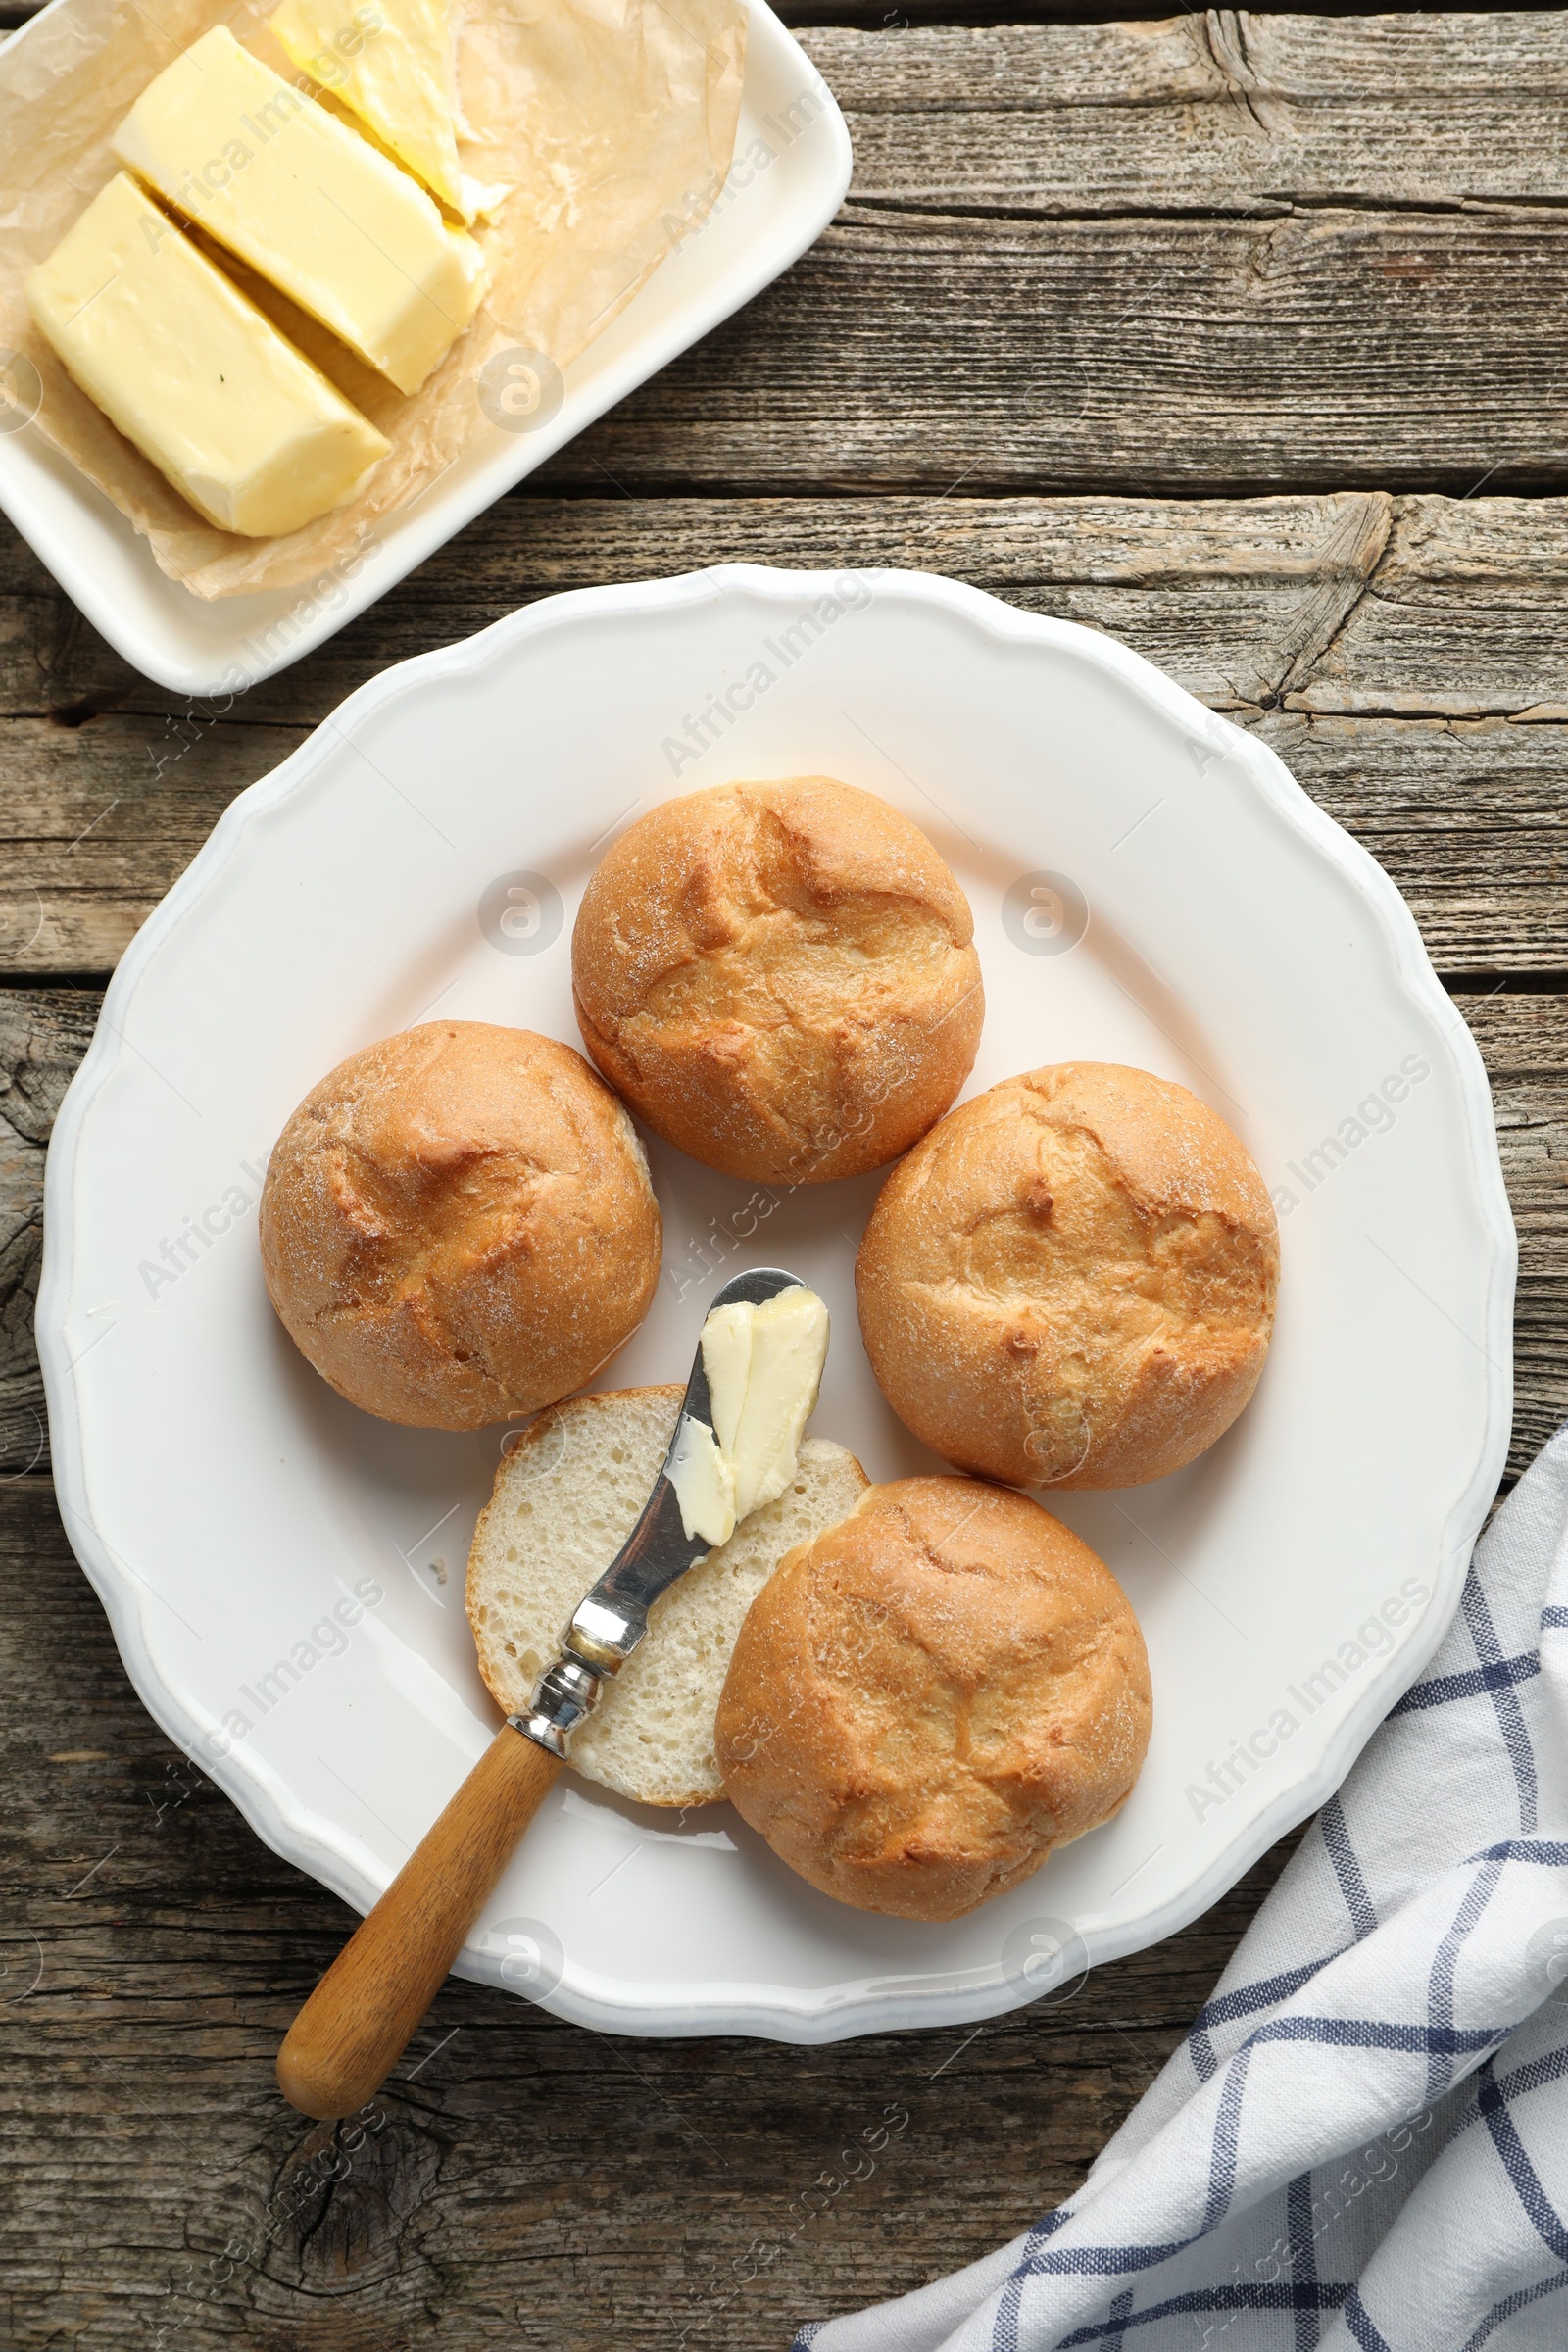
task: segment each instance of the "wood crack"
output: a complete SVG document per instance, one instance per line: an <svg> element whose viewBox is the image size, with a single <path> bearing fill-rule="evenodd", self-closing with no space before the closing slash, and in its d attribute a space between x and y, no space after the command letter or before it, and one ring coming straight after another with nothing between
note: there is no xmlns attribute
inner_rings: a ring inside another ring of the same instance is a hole
<svg viewBox="0 0 1568 2352"><path fill-rule="evenodd" d="M1209 8L1201 21L1202 36L1208 57L1223 78L1240 111L1265 141L1291 129L1290 116L1280 94L1270 89L1252 69L1247 54L1246 20L1240 11Z"/></svg>
<svg viewBox="0 0 1568 2352"><path fill-rule="evenodd" d="M1344 494L1340 515L1323 550L1318 569L1305 595L1259 664L1251 687L1238 686L1247 699L1271 709L1300 687L1341 635L1369 588L1387 548L1393 521L1393 499L1385 492Z"/></svg>
<svg viewBox="0 0 1568 2352"><path fill-rule="evenodd" d="M1554 220L1568 209L1568 199L1539 195L1489 197L1462 190L1403 195L1396 191L1335 187L1312 190L1258 185L1228 203L1211 198L1160 203L1144 196L1088 203L927 196L856 187L833 224L841 230L855 226L859 216L964 221L1014 220L1057 227L1105 222L1248 223L1298 218L1319 223L1336 213L1387 219L1392 224L1427 220L1446 222L1474 217L1522 223L1534 213Z"/></svg>

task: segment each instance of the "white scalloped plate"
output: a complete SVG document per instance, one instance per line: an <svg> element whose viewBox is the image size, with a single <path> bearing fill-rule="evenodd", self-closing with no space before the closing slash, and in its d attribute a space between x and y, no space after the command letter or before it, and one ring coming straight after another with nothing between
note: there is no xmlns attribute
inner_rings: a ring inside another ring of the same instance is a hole
<svg viewBox="0 0 1568 2352"><path fill-rule="evenodd" d="M572 1041L567 946L575 902L603 842L652 800L733 776L831 772L885 796L929 829L974 903L989 1012L972 1088L1067 1056L1132 1061L1192 1085L1241 1131L1278 1194L1285 1252L1277 1340L1254 1404L1206 1458L1155 1487L1057 1502L1123 1579L1149 1637L1157 1705L1151 1757L1128 1807L1007 1896L947 1927L860 1915L807 1888L723 1806L678 1818L616 1802L569 1774L551 1797L461 1960L466 1976L538 1984L517 1952L564 1955L549 2007L588 2025L655 2034L742 2032L802 2040L980 2018L1035 1996L1019 1955L1080 1938L1096 1962L1147 1944L1190 1921L1327 1793L1438 1643L1505 1455L1514 1246L1480 1058L1392 884L1263 749L1113 641L925 574L813 575L742 567L557 597L375 679L235 806L126 954L52 1143L39 1334L66 1523L145 1703L275 1847L363 1909L380 1891L493 1732L462 1609L462 1564L499 1441L397 1430L353 1412L303 1365L269 1313L255 1247L256 1173L295 1101L343 1054L432 1012L524 1023ZM835 1339L816 1422L885 1479L928 1462L881 1402L858 1345L850 1274L874 1177L767 1202L655 1145L668 1274L652 1314L604 1386L682 1377L710 1290L745 1261L788 1262L829 1298ZM680 742L706 711L710 749Z"/></svg>
<svg viewBox="0 0 1568 2352"><path fill-rule="evenodd" d="M541 404L538 423L523 431L498 431L481 440L415 500L377 523L356 562L301 587L205 601L161 572L145 541L100 492L36 433L17 429L0 374L0 507L105 640L147 676L186 697L225 700L291 664L343 627L567 442L753 298L800 258L836 215L849 184L853 160L847 126L818 71L763 0L749 0L748 49L734 166L708 218L661 266L631 303L559 377L560 401ZM27 71L39 30L64 2L53 0L21 29L0 42L0 75Z"/></svg>

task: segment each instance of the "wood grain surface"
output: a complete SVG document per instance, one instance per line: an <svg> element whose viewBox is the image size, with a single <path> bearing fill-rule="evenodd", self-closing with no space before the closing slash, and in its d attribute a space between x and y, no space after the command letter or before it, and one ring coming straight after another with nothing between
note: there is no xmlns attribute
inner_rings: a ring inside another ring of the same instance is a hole
<svg viewBox="0 0 1568 2352"><path fill-rule="evenodd" d="M557 590L732 562L929 567L1122 637L1268 743L1398 882L1489 1066L1521 1247L1513 1473L1568 1412L1568 435L1562 400L1568 258L1568 15L1199 15L1081 24L978 0L801 0L806 45L849 114L858 166L841 220L782 282L608 417L313 658L225 706L183 703L126 669L12 533L0 526L0 2352L635 2352L681 2345L782 2352L797 2323L894 2293L987 2252L1072 2186L1176 2044L1284 1857L1279 1850L1187 1934L978 2033L890 2035L811 2051L740 2040L635 2042L575 2030L521 2002L449 1982L386 2093L348 2127L310 2125L282 2103L271 2072L278 2038L353 1923L343 1905L272 1854L141 1709L54 1511L31 1329L47 1133L120 953L227 807L367 677Z"/></svg>
<svg viewBox="0 0 1568 2352"><path fill-rule="evenodd" d="M821 26L802 38L843 104L858 150L857 176L841 219L786 279L553 462L541 480L590 490L895 489L1225 492L1294 488L1562 488L1568 456L1555 383L1568 250L1567 33L1561 14L1318 19L1197 11L1157 24L903 28L897 9L880 31Z"/></svg>

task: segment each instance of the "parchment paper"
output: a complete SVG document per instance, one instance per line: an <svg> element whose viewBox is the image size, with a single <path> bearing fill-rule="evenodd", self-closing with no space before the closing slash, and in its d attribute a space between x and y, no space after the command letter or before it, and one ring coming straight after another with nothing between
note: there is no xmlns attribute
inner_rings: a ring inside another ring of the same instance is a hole
<svg viewBox="0 0 1568 2352"><path fill-rule="evenodd" d="M216 22L288 78L297 76L265 25L275 0L244 0L221 16L208 0L72 0L0 56L0 351L25 354L44 388L34 424L145 533L161 569L206 599L308 581L361 543L370 523L417 495L477 440L502 430L480 397L485 362L515 348L538 350L563 368L617 315L670 250L710 208L730 169L746 50L744 0L477 0L459 37L460 94L469 135L459 146L465 171L513 189L494 220L476 227L493 274L485 305L420 392L408 399L225 256L222 263L394 444L359 500L281 539L248 540L207 525L74 384L30 321L22 285L116 170L108 140L151 78Z"/></svg>

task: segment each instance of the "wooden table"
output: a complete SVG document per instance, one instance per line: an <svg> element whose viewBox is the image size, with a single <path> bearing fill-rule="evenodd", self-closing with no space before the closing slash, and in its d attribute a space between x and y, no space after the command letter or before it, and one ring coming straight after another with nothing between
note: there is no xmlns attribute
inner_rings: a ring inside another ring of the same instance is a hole
<svg viewBox="0 0 1568 2352"><path fill-rule="evenodd" d="M0 544L0 785L8 848L0 908L0 1243L4 1310L0 1737L5 1760L0 2346L347 2352L785 2347L795 2323L907 2288L990 2249L1069 2189L1172 2049L1281 1862L1278 1853L1184 1936L1097 1974L1077 1998L982 2027L800 2050L752 2041L612 2040L456 1982L443 1992L370 2133L347 2141L285 2108L271 2079L278 2035L350 1923L342 1905L270 1854L142 1713L52 1507L30 1334L44 1142L117 956L238 790L273 766L354 686L401 657L457 639L544 592L729 560L925 565L1120 635L1266 741L1399 883L1489 1063L1522 1247L1515 1470L1568 1411L1568 70L1564 16L1187 16L1132 23L969 23L942 0L815 0L802 36L849 114L858 170L842 217L787 279L580 440L323 651L215 717L132 675L9 533ZM847 2181L840 2150L889 2111L904 2116L870 2177Z"/></svg>

